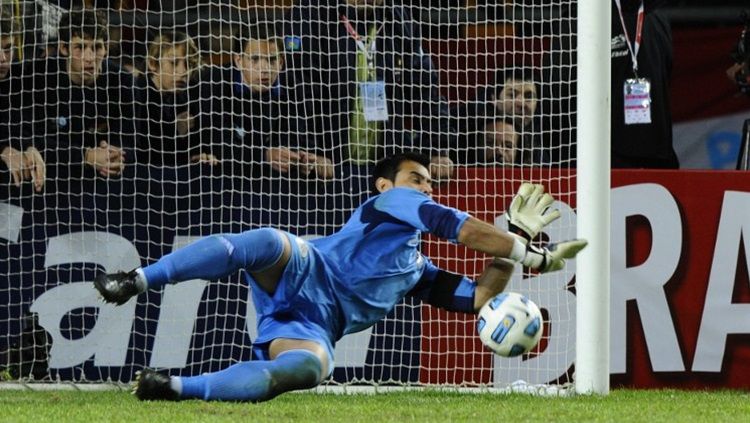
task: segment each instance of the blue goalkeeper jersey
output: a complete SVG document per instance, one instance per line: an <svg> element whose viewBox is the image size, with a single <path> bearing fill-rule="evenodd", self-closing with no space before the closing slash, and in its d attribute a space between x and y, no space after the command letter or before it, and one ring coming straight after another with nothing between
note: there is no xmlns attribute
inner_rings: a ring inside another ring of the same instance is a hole
<svg viewBox="0 0 750 423"><path fill-rule="evenodd" d="M315 247L331 272L332 290L339 304L342 318L339 336L363 330L383 318L419 281L425 271L434 274L435 266L419 252L421 232L428 232L445 239L455 242L461 227L468 218L468 214L436 203L428 196L412 188L394 188L370 199L357 208L345 226L335 234L310 241Z"/></svg>

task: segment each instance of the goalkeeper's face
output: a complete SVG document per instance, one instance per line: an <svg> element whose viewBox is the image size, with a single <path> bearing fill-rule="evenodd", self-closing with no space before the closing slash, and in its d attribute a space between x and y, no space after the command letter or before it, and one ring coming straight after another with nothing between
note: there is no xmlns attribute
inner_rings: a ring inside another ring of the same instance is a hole
<svg viewBox="0 0 750 423"><path fill-rule="evenodd" d="M106 42L102 39L98 39L82 38L75 35L67 44L63 43L60 44L60 51L62 55L68 57L68 76L73 83L81 85L93 85L97 78L101 73L103 63L107 54Z"/></svg>
<svg viewBox="0 0 750 423"><path fill-rule="evenodd" d="M405 187L417 190L429 196L432 194L432 180L429 170L420 163L408 160L401 163L393 181L385 180L385 184L379 190L382 192L394 187Z"/></svg>
<svg viewBox="0 0 750 423"><path fill-rule="evenodd" d="M283 67L283 57L278 47L278 43L274 40L248 40L243 53L235 55L235 64L241 72L244 84L248 86L252 91L259 92L264 92L269 90L276 81Z"/></svg>

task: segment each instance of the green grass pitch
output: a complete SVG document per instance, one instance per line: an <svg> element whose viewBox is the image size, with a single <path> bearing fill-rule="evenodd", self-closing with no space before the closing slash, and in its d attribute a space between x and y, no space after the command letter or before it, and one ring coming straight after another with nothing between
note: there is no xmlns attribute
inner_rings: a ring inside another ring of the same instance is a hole
<svg viewBox="0 0 750 423"><path fill-rule="evenodd" d="M173 422L177 423L215 421L240 422L381 422L385 421L402 422L420 421L429 422L549 422L743 422L750 418L750 394L740 391L618 390L607 396L538 397L522 394L482 394L417 391L368 395L347 395L303 393L285 394L271 401L258 404L191 401L177 402L141 402L124 391L92 392L58 391L35 392L29 391L0 391L0 421L17 422Z"/></svg>

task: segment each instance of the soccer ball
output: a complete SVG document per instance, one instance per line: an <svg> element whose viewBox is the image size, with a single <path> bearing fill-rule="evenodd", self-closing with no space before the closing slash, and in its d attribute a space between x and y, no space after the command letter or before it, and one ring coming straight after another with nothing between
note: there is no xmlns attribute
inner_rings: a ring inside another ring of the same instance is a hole
<svg viewBox="0 0 750 423"><path fill-rule="evenodd" d="M543 318L537 305L521 294L510 292L499 294L486 303L479 312L477 324L477 331L483 344L495 353L504 357L514 357L527 352L536 346L540 339L543 331Z"/></svg>

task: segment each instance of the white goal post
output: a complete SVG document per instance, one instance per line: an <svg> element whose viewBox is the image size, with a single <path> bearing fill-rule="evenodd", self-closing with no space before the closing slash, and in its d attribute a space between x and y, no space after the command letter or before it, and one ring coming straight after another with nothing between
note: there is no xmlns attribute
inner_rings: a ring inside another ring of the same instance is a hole
<svg viewBox="0 0 750 423"><path fill-rule="evenodd" d="M578 113L578 198L579 236L589 240L589 247L578 256L576 283L578 301L577 315L587 317L577 319L576 343L576 391L580 393L592 393L605 394L609 392L610 331L610 178L610 99L611 61L610 56L611 2L592 0L578 0L578 80L587 82L578 86Z"/></svg>

